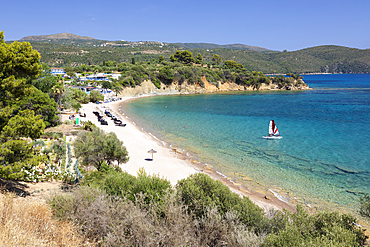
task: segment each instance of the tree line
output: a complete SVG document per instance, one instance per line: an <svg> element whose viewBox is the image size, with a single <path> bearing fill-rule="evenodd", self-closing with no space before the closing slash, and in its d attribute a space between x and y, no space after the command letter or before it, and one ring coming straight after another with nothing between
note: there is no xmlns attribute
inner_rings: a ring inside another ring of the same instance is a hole
<svg viewBox="0 0 370 247"><path fill-rule="evenodd" d="M104 61L99 65L93 65L89 66L84 64L80 66L66 68L67 74L71 71L81 73L105 72L110 73L113 71L121 72L121 75L118 81L108 82L101 83L104 88L109 88L118 93L125 87L135 87L140 85L145 80L150 80L157 88L161 88L161 82L165 85L169 85L174 82L203 85L202 76L210 83L217 86L224 83L229 82L248 87L252 87L259 89L262 83L277 83L280 88L297 83L303 83L302 77L291 73L286 75L287 77L279 75L275 76L265 76L262 72L252 71L248 71L243 65L232 60L223 61L221 55L215 54L212 59L212 63L205 63L202 54L198 53L196 57L189 51L184 51L177 51L169 56L169 61L162 56L155 60L148 62L136 62L133 60L130 62L119 63L112 61Z"/></svg>

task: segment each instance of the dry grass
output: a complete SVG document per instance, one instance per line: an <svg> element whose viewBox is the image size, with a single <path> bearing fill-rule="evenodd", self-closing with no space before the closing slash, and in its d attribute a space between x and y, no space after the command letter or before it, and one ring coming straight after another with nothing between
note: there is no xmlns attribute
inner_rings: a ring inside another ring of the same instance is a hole
<svg viewBox="0 0 370 247"><path fill-rule="evenodd" d="M6 192L0 195L0 246L86 246L87 244L82 242L82 239L77 233L74 227L69 223L61 223L52 219L52 212L50 206L42 200L38 200L30 197L24 198L17 197L12 193Z"/></svg>

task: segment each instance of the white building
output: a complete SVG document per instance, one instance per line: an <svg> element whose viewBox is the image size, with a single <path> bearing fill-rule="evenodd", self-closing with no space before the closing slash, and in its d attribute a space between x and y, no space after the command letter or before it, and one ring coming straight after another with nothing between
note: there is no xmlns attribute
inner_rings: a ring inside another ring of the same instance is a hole
<svg viewBox="0 0 370 247"><path fill-rule="evenodd" d="M57 74L64 75L66 74L64 70L64 68L57 68L53 67L55 68L51 68L51 73L54 75L59 75Z"/></svg>

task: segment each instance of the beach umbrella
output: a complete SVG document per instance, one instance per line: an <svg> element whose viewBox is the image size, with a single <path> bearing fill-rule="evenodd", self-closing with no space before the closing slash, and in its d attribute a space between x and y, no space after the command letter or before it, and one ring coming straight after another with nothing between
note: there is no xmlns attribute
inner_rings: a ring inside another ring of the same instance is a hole
<svg viewBox="0 0 370 247"><path fill-rule="evenodd" d="M153 154L158 152L153 149L152 149L147 152L152 154L152 161L153 159Z"/></svg>

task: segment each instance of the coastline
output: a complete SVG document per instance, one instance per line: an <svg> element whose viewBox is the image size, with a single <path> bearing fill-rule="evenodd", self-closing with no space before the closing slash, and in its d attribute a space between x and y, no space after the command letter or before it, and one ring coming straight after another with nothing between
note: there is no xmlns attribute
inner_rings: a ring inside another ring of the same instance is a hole
<svg viewBox="0 0 370 247"><path fill-rule="evenodd" d="M131 124L135 126L136 130L150 137L151 141L155 142L160 146L169 151L172 158L179 159L186 163L186 165L196 170L196 172L200 172L204 173L228 186L231 191L241 196L246 196L254 203L263 209L267 214L270 209L283 211L284 209L294 213L297 205L301 203L296 199L295 196L288 191L286 191L293 200L285 201L278 193L273 191L271 187L263 191L255 187L250 186L241 182L240 183L223 174L211 165L205 163L200 160L198 160L185 150L181 149L181 146L177 147L173 147L168 143L160 139L151 133L146 131L140 126L139 126L128 116L120 110L120 104L126 104L137 99L146 97L161 96L159 95L152 94L150 95L143 95L132 97L127 97L121 101L105 104L120 116L127 121L126 124ZM366 219L360 218L358 214L350 210L342 208L331 208L331 206L323 202L323 204L312 205L308 204L302 204L307 212L314 215L318 210L331 211L337 211L341 213L349 213L356 216L359 224L366 230L366 235L370 236L368 230L367 230L369 223ZM163 177L162 174L166 177L167 172L162 170L160 166L158 167L158 174ZM244 176L240 179L248 181L251 179L241 174L233 173L237 176ZM260 185L262 185L257 181L253 181ZM323 208L323 205L329 206ZM174 186L176 183L171 182ZM188 174L185 178L192 174ZM173 150L180 150L180 152L176 151ZM130 150L128 148L129 153L130 155Z"/></svg>
<svg viewBox="0 0 370 247"><path fill-rule="evenodd" d="M268 190L266 194L250 190L245 186L235 182L216 170L211 166L203 163L195 159L188 153L183 150L172 147L149 132L147 132L130 119L125 113L120 111L120 105L139 98L153 96L155 95L142 95L138 97L123 97L121 101L98 104L91 103L83 105L82 111L86 113L86 120L89 120L99 127L107 132L114 132L121 141L123 141L129 153L130 158L128 162L120 165L121 169L131 174L136 176L140 168L144 168L147 173L151 175L157 175L170 181L173 186L180 180L186 178L192 174L201 172L207 174L214 179L220 181L234 192L241 196L247 196L254 203L262 208L267 212L272 208L276 210L281 210L286 209L290 211L294 211L296 207L281 200ZM98 109L103 112L107 108L115 115L119 117L126 124L126 127L115 126L112 120L108 120L109 126L101 125L92 112ZM151 161L151 154L146 152L151 149L157 150Z"/></svg>

